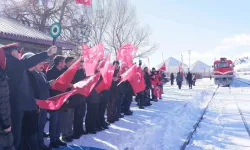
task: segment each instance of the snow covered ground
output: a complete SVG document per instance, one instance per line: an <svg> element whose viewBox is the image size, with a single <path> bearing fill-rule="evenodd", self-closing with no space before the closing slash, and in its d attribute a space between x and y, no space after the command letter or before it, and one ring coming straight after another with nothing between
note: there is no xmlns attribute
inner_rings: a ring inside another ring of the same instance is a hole
<svg viewBox="0 0 250 150"><path fill-rule="evenodd" d="M135 113L131 116L127 116L109 127L110 129L100 132L95 135L86 135L81 137L81 139L74 141L68 145L77 145L87 147L93 147L110 150L125 150L123 149L132 150L168 150L179 149L183 143L192 127L210 98L216 86L214 86L212 81L208 80L198 80L197 84L192 91L185 85L182 90L177 89L177 85L173 86L167 85L164 88L164 92L163 99L158 102L152 102L153 105L143 110L138 109L134 102L131 109ZM78 149L75 147L73 148L67 147L62 149L65 150Z"/></svg>
<svg viewBox="0 0 250 150"><path fill-rule="evenodd" d="M250 138L246 130L240 115L236 104L235 103L235 99L245 117L246 121L249 121L250 117L250 109L249 111L250 99L249 101L250 96L249 92L250 90L249 86L236 80L231 90L228 88L219 88L217 93L212 101L208 110L196 133L194 134L193 139L190 144L187 148L187 150L213 149L214 150L228 149L233 150L250 150Z"/></svg>
<svg viewBox="0 0 250 150"><path fill-rule="evenodd" d="M86 149L83 147L92 147L109 150L179 150L191 130L215 91L216 87L212 81L208 79L203 79L201 80L197 80L197 85L191 90L185 85L182 90L177 89L177 85L171 86L167 84L164 88L164 92L163 99L158 102L152 102L153 105L143 110L138 109L135 103L132 104L132 109L134 113L132 116L127 116L119 121L111 125L108 130L100 132L95 135L85 135L69 144L71 146L60 149L61 150L81 150ZM250 87L239 82L236 82L230 91L228 88L220 88L217 94L211 104L202 122L190 143L186 149L192 150L203 149L244 149L250 149L250 140L242 122L233 98L235 97L245 116L245 120L250 120L250 109L249 111L250 101L249 99L250 95Z"/></svg>

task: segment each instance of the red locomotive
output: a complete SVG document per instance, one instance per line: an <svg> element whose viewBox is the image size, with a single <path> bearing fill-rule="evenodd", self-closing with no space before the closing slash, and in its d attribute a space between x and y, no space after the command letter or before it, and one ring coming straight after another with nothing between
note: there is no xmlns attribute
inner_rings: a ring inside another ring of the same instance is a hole
<svg viewBox="0 0 250 150"><path fill-rule="evenodd" d="M232 61L230 60L225 59L227 58L220 58L220 60L216 60L214 63L213 69L214 67L213 75L215 84L221 86L229 86L233 83L234 79L234 65Z"/></svg>

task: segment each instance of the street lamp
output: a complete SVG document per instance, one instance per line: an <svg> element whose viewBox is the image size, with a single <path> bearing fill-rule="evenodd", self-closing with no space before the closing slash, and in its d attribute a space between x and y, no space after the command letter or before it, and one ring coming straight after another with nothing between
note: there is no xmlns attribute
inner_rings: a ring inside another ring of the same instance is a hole
<svg viewBox="0 0 250 150"><path fill-rule="evenodd" d="M190 68L190 60L191 50L188 50L189 58L189 70Z"/></svg>

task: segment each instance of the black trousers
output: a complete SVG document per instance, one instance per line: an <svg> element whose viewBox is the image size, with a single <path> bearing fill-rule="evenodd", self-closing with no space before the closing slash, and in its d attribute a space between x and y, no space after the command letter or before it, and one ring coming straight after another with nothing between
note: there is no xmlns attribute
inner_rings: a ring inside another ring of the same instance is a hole
<svg viewBox="0 0 250 150"><path fill-rule="evenodd" d="M120 93L117 98L116 105L116 111L115 115L118 119L119 117L119 116L121 113L121 105L122 107L123 100L125 96L125 94L121 93Z"/></svg>
<svg viewBox="0 0 250 150"><path fill-rule="evenodd" d="M193 85L192 81L187 82L189 83L189 89L192 89L192 85Z"/></svg>
<svg viewBox="0 0 250 150"><path fill-rule="evenodd" d="M181 89L182 83L183 82L178 81L177 84L179 89Z"/></svg>
<svg viewBox="0 0 250 150"><path fill-rule="evenodd" d="M138 106L141 107L145 105L144 91L142 92L141 92L137 94L138 100Z"/></svg>
<svg viewBox="0 0 250 150"><path fill-rule="evenodd" d="M106 122L105 119L105 113L107 109L109 98L109 91L103 91L101 97L101 99L99 105L99 110L98 115L99 117L97 119L97 125L100 126L104 126Z"/></svg>
<svg viewBox="0 0 250 150"><path fill-rule="evenodd" d="M85 116L86 110L86 102L84 99L83 102L78 106L74 109L74 116L73 125L73 129L74 135L77 135L83 133L84 129L83 128L83 120Z"/></svg>
<svg viewBox="0 0 250 150"><path fill-rule="evenodd" d="M85 121L85 125L86 129L88 132L95 131L95 128L97 128L97 122L96 120L98 116L98 111L99 103L95 103L87 102L87 112Z"/></svg>
<svg viewBox="0 0 250 150"><path fill-rule="evenodd" d="M12 132L5 133L1 131L0 136L0 144L3 148L3 150L15 150L15 148L13 142L13 137Z"/></svg>
<svg viewBox="0 0 250 150"><path fill-rule="evenodd" d="M171 80L171 85L173 85L174 84L174 80Z"/></svg>
<svg viewBox="0 0 250 150"><path fill-rule="evenodd" d="M22 122L22 135L21 144L19 150L38 150L37 132L38 130L38 119L39 115L37 111L35 110L33 111L24 111L24 114Z"/></svg>
<svg viewBox="0 0 250 150"><path fill-rule="evenodd" d="M130 93L128 93L124 95L124 97L121 110L124 114L125 113L129 112L131 103L132 103L133 97L132 99L133 95Z"/></svg>

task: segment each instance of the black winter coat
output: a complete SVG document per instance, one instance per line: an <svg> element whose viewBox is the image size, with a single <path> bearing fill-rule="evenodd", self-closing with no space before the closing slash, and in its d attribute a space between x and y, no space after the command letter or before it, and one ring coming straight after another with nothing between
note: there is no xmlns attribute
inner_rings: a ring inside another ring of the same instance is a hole
<svg viewBox="0 0 250 150"><path fill-rule="evenodd" d="M69 108L74 108L78 106L83 105L85 102L86 104L86 97L80 94L77 94L69 98L69 102L67 106ZM72 84L74 84L85 79L86 77L86 76L85 72L81 69L82 70L77 70L77 71L72 81Z"/></svg>
<svg viewBox="0 0 250 150"><path fill-rule="evenodd" d="M190 72L187 74L187 78L188 82L192 82L192 74Z"/></svg>
<svg viewBox="0 0 250 150"><path fill-rule="evenodd" d="M30 82L32 86L34 93L35 98L41 100L46 100L50 97L49 93L50 87L50 85L46 78L46 76L43 72L31 71L30 73L29 71Z"/></svg>
<svg viewBox="0 0 250 150"><path fill-rule="evenodd" d="M144 72L144 78L146 86L146 88L147 90L152 89L150 78L150 76L148 72Z"/></svg>
<svg viewBox="0 0 250 150"><path fill-rule="evenodd" d="M58 67L54 66L47 72L47 79L48 81L52 80L56 80L60 75L64 73L64 70L60 70L56 68ZM50 89L50 97L51 97L64 93L56 90Z"/></svg>
<svg viewBox="0 0 250 150"><path fill-rule="evenodd" d="M35 100L34 99L34 93L30 91L32 89L29 80L28 76L26 71L44 60L48 58L47 52L42 52L31 57L23 60L20 60L16 58L11 55L6 55L6 60L7 68L6 66L7 74L7 75L9 79L10 101L11 109L14 110L35 110L37 109Z"/></svg>
<svg viewBox="0 0 250 150"><path fill-rule="evenodd" d="M8 85L7 78L4 71L0 67L0 132L3 132L3 130L9 128L11 125L11 112L9 100L9 89Z"/></svg>

